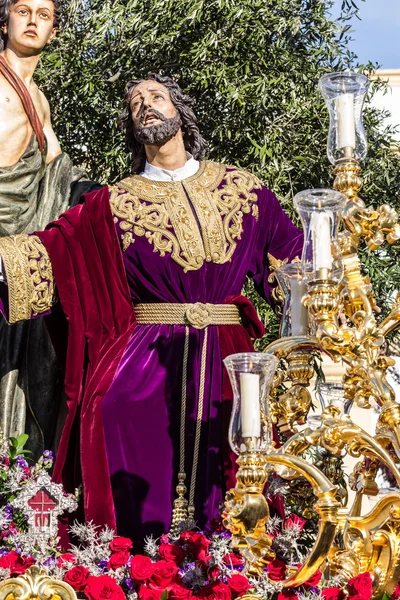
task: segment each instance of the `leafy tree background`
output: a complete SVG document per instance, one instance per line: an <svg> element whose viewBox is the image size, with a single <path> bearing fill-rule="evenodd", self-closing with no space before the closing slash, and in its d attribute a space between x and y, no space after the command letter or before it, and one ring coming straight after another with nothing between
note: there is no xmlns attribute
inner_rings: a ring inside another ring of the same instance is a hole
<svg viewBox="0 0 400 600"><path fill-rule="evenodd" d="M116 125L126 82L131 78L145 76L148 72L161 70L175 77L197 101L196 110L205 136L209 142L208 155L212 159L241 166L254 172L276 193L285 209L294 219L292 200L296 192L312 187L332 187L333 174L325 153L328 124L328 115L317 87L319 77L326 72L351 68L368 72L374 65L358 66L356 57L348 50L350 19L358 10L354 0L343 0L341 19L335 22L329 14L334 0L64 0L63 31L42 58L37 79L51 103L55 128L63 147L78 165L84 165L91 178L110 184L129 173L129 161ZM383 114L368 104L365 119L369 142L369 154L364 166L364 197L369 204L389 203L400 209L400 156L390 149L393 131L382 127ZM393 289L400 288L399 247L385 247L383 251L373 254L363 249L362 262L374 282L377 297L385 315L392 300ZM278 323L269 309L248 285L247 291L268 323L268 332L263 345L278 335Z"/></svg>

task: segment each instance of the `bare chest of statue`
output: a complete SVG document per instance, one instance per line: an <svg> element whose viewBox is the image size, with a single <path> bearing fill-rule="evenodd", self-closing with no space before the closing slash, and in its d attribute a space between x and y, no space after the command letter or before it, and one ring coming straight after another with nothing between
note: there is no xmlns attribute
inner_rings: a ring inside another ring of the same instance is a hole
<svg viewBox="0 0 400 600"><path fill-rule="evenodd" d="M0 167L10 167L17 163L26 149L33 133L29 120L21 101L18 95L11 85L10 85L0 73ZM44 116L44 112L40 100L39 89L31 93L32 99L40 119L43 124Z"/></svg>

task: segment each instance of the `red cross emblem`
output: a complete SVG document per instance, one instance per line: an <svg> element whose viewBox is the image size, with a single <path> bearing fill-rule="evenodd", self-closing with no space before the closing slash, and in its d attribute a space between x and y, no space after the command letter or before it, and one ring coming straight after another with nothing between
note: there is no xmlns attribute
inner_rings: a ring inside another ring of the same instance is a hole
<svg viewBox="0 0 400 600"><path fill-rule="evenodd" d="M35 527L48 527L50 524L50 511L57 507L57 503L53 499L49 497L45 490L42 489L37 492L35 496L28 501L28 506L34 511L35 523Z"/></svg>

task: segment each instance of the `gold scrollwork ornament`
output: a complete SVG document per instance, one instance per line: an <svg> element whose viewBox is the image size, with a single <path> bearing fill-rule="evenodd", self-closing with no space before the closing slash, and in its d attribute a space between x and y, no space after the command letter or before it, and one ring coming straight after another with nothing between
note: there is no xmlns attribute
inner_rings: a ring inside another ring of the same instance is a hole
<svg viewBox="0 0 400 600"><path fill-rule="evenodd" d="M55 580L48 576L45 571L37 566L32 566L22 575L16 578L11 578L0 582L0 600L77 600L76 593L70 585L62 581Z"/></svg>

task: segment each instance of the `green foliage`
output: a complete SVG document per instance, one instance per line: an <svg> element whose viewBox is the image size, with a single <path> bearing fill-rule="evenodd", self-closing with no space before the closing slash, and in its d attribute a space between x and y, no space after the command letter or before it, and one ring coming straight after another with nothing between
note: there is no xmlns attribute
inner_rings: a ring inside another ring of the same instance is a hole
<svg viewBox="0 0 400 600"><path fill-rule="evenodd" d="M209 144L208 155L213 159L242 166L256 173L279 197L283 206L294 219L292 201L294 194L305 188L332 186L333 174L325 154L328 116L317 88L318 79L325 72L356 67L355 58L348 50L349 18L358 11L353 0L343 0L341 20L334 22L329 12L334 0L65 0L65 22L62 33L43 57L38 74L38 82L50 100L56 130L64 148L78 165L85 165L92 178L111 183L128 173L128 159L116 123L126 82L131 78L145 76L151 70L161 70L176 77L197 101L196 111ZM364 195L369 203L378 205L387 202L398 205L400 188L400 158L390 148L392 131L381 128L383 115L368 105L365 118L370 145L369 156L364 166L365 186ZM363 264L375 281L377 294L386 313L393 289L400 287L399 248L386 248L379 255L363 252ZM277 325L271 312L256 297L256 304L269 323L270 339L277 336ZM251 288L247 291L252 298L256 296Z"/></svg>
<svg viewBox="0 0 400 600"><path fill-rule="evenodd" d="M12 463L18 456L22 456L32 454L30 450L24 449L29 437L27 434L22 434L17 437L18 438L12 437L9 438L9 452L8 450L9 457Z"/></svg>

